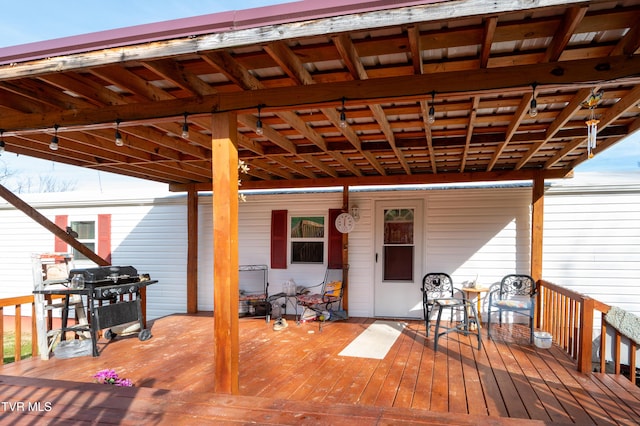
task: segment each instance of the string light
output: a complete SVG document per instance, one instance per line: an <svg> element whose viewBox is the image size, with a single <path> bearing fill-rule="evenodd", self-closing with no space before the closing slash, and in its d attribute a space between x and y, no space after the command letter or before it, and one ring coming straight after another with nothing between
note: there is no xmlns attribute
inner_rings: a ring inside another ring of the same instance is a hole
<svg viewBox="0 0 640 426"><path fill-rule="evenodd" d="M120 147L124 145L124 142L121 134L119 130L119 127L121 120L117 118L116 123L115 138L115 142L116 146Z"/></svg>
<svg viewBox="0 0 640 426"><path fill-rule="evenodd" d="M529 113L530 117L536 117L538 113L536 96L535 95L535 90L538 84L534 83L532 85L533 96L530 102L530 108Z"/></svg>
<svg viewBox="0 0 640 426"><path fill-rule="evenodd" d="M55 151L59 150L59 140L57 134L59 126L60 125L56 124L54 126L54 134L52 138L49 146L50 150Z"/></svg>
<svg viewBox="0 0 640 426"><path fill-rule="evenodd" d="M188 139L189 137L189 128L187 120L188 115L189 114L185 112L184 115L184 124L183 122L181 137L184 139Z"/></svg>
<svg viewBox="0 0 640 426"><path fill-rule="evenodd" d="M0 129L0 155L5 152L5 143L3 137L4 129Z"/></svg>
<svg viewBox="0 0 640 426"><path fill-rule="evenodd" d="M345 108L345 97L343 97L342 100L342 106L340 116L340 120L339 124L342 129L343 127L343 129L347 127L347 122Z"/></svg>
<svg viewBox="0 0 640 426"><path fill-rule="evenodd" d="M258 105L258 118L256 124L256 134L260 136L262 136L264 132L262 123L261 118L261 111L262 105Z"/></svg>
<svg viewBox="0 0 640 426"><path fill-rule="evenodd" d="M428 112L428 122L429 124L433 124L435 121L435 109L434 105L435 97L435 91L432 91L432 98L431 105Z"/></svg>

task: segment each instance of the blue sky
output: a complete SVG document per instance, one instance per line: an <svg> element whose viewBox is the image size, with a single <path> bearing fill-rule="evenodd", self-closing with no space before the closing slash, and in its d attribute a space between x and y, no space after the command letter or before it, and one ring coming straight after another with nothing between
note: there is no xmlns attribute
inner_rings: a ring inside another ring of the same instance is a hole
<svg viewBox="0 0 640 426"><path fill-rule="evenodd" d="M168 20L238 9L245 9L288 2L288 0L245 0L241 2L225 0L200 0L196 1L172 0L121 0L95 1L61 0L57 1L29 0L5 2L0 19L0 47L4 47L63 37ZM109 187L119 187L132 181L109 173L81 170L80 175L77 168L5 153L0 159L3 163L19 175L29 175L33 177L40 175L54 174L61 179L78 179L77 189L97 190L101 192ZM640 172L640 132L631 136L576 168L576 173L597 171ZM138 180L134 180L139 186L166 188L166 185L149 184Z"/></svg>

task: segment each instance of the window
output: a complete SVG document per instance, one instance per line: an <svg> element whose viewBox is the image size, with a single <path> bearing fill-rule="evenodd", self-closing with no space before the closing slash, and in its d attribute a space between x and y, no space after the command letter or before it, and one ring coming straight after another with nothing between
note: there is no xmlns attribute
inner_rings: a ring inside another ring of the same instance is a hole
<svg viewBox="0 0 640 426"><path fill-rule="evenodd" d="M68 215L56 215L55 220L56 225L65 230L69 229L77 233L77 240L86 246L109 263L111 263L111 214L97 214L99 215L75 216L70 218ZM66 242L55 236L54 245L54 251L67 253L72 249ZM74 260L88 261L87 257L73 249Z"/></svg>
<svg viewBox="0 0 640 426"><path fill-rule="evenodd" d="M83 221L71 221L70 224L71 229L78 234L77 240L94 252L96 252L96 246L97 242L96 237L96 222L91 220L85 220ZM75 249L73 249L73 255L75 260L87 260L87 257Z"/></svg>
<svg viewBox="0 0 640 426"><path fill-rule="evenodd" d="M308 217L306 216L292 216L290 223L291 263L324 263L325 231L325 218L321 216Z"/></svg>
<svg viewBox="0 0 640 426"><path fill-rule="evenodd" d="M386 209L384 212L384 242L383 247L384 253L383 276L383 280L404 281L409 281L413 280L413 264L415 247L414 240L414 209Z"/></svg>

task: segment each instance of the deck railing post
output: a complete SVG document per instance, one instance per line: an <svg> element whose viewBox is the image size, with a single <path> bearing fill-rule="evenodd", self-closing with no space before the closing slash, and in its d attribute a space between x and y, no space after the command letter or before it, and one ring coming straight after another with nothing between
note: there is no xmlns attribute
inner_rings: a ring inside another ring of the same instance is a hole
<svg viewBox="0 0 640 426"><path fill-rule="evenodd" d="M585 373L591 372L592 367L592 343L594 319L594 313L595 305L594 300L588 297L582 299L582 307L580 315L580 331L578 361L578 371Z"/></svg>

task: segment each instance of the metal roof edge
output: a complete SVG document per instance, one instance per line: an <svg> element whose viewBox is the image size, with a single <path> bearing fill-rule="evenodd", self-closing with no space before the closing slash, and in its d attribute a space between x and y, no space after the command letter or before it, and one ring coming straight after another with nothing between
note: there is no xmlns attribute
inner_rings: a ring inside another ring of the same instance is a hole
<svg viewBox="0 0 640 426"><path fill-rule="evenodd" d="M233 11L228 11L107 30L0 48L0 65L22 62L95 50L125 46L175 38L189 37L233 30L237 30L338 16L434 3L448 2L452 0L380 0L376 1L354 0L325 0L321 2L307 0Z"/></svg>

